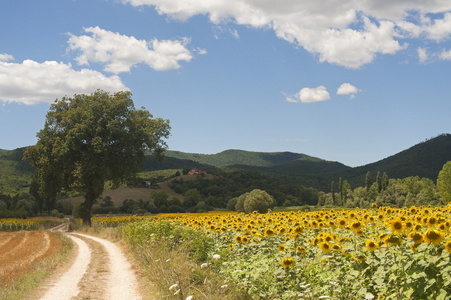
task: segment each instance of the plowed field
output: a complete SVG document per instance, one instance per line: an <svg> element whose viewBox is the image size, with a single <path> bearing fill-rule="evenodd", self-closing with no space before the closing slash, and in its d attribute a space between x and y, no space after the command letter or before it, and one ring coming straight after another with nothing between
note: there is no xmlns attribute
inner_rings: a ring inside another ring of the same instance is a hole
<svg viewBox="0 0 451 300"><path fill-rule="evenodd" d="M34 263L39 261L49 256L59 248L60 240L54 233L42 231L20 231L18 232L0 232L0 286L5 285L22 274L30 272Z"/></svg>

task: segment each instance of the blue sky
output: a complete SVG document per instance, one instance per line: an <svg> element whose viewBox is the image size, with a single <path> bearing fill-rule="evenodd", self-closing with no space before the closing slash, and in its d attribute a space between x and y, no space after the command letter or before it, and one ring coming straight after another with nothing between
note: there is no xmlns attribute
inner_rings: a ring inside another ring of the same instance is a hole
<svg viewBox="0 0 451 300"><path fill-rule="evenodd" d="M156 117L169 119L172 129L168 142L169 149L187 152L213 154L229 149L270 152L288 151L306 154L352 166L357 166L377 161L439 134L451 132L451 1L331 0L325 5L322 1L200 0L18 0L1 2L0 9L0 149L13 149L35 144L37 132L42 128L50 103L65 96L83 93L89 94L99 88L108 91L131 90L136 107L144 106Z"/></svg>

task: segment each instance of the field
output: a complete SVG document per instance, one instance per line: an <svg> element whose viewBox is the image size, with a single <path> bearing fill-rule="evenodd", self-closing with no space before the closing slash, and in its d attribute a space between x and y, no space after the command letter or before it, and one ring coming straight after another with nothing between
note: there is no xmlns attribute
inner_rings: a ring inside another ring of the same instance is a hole
<svg viewBox="0 0 451 300"><path fill-rule="evenodd" d="M55 233L44 231L17 231L15 232L0 232L0 290L14 281L19 279L21 275L33 272L35 265L52 256L54 252L59 250L61 242L60 238Z"/></svg>
<svg viewBox="0 0 451 300"><path fill-rule="evenodd" d="M370 209L340 210L324 210L316 212L270 212L266 214L209 213L201 214L168 214L132 223L123 228L123 236L138 249L144 249L150 244L166 245L168 251L180 245L188 248L191 258L204 268L212 270L224 279L224 285L233 284L246 291L252 296L264 299L451 299L451 267L450 263L451 243L450 231L451 221L451 207L415 207L400 209L374 206ZM174 284L187 295L197 293L192 287L192 279L181 280L174 277L166 288ZM104 218L95 221L106 223Z"/></svg>

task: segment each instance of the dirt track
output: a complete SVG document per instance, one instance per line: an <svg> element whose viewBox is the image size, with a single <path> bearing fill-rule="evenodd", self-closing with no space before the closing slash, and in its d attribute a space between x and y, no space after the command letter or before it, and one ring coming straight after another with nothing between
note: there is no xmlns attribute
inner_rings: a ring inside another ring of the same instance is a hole
<svg viewBox="0 0 451 300"><path fill-rule="evenodd" d="M41 287L32 299L58 300L71 299L141 299L138 293L137 282L131 266L125 258L120 249L113 243L106 240L88 235L74 233L68 235L74 242L77 246L77 255L71 267L63 274L57 278Z"/></svg>

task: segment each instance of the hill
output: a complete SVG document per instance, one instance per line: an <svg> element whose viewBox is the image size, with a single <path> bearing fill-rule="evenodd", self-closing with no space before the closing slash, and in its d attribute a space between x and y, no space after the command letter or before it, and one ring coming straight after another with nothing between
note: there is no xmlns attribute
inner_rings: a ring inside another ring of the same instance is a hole
<svg viewBox="0 0 451 300"><path fill-rule="evenodd" d="M161 163L156 161L152 155L147 154L147 159L142 171L148 171L174 169L187 169L196 168L213 171L217 169L238 170L245 170L264 173L270 176L280 175L289 176L294 176L299 185L310 186L327 191L332 180L338 181L339 177L348 180L352 187L363 186L366 174L369 171L375 180L377 172L386 172L390 178L403 178L411 176L416 176L429 178L435 181L439 172L447 161L451 161L451 134L443 134L418 144L408 149L376 162L363 166L352 168L339 162L333 162L303 154L288 152L275 152L271 153L236 150L228 150L215 154L204 154L186 153L178 151L167 151L165 160ZM20 148L11 151L5 150L0 151L0 192L14 193L27 191L33 169L28 163L22 160L24 148Z"/></svg>
<svg viewBox="0 0 451 300"><path fill-rule="evenodd" d="M5 150L0 150L0 192L9 193L13 193L28 192L28 187L30 182L30 178L32 174L34 169L26 162L22 160L23 155L25 148L19 148L11 151Z"/></svg>
<svg viewBox="0 0 451 300"><path fill-rule="evenodd" d="M451 134L443 134L434 138L422 142L394 155L373 163L358 167L353 168L345 171L329 174L329 177L333 177L337 178L341 177L346 179L354 186L363 185L367 171L373 176L373 180L375 179L377 172L386 172L389 178L403 178L413 176L429 178L435 182L441 169L446 162L451 160Z"/></svg>

